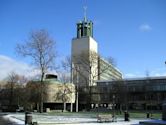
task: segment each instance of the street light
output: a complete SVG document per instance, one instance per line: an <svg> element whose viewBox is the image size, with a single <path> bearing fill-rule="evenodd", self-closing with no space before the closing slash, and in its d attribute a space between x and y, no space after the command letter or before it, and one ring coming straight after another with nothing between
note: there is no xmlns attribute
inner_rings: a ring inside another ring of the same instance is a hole
<svg viewBox="0 0 166 125"><path fill-rule="evenodd" d="M78 112L78 87L79 81L78 70L77 73L76 78L77 76L76 81L76 85L77 83L76 88L76 112Z"/></svg>
<svg viewBox="0 0 166 125"><path fill-rule="evenodd" d="M79 82L79 76L78 72L79 68L78 63L74 63L76 64L75 66L72 62L72 72L71 70L72 74L72 78L71 78L73 83L74 79L73 81L73 70L75 72L76 70L76 89L75 87L76 93L76 112L78 112L78 97L79 99L78 95L79 96L78 92L79 86L78 88Z"/></svg>
<svg viewBox="0 0 166 125"><path fill-rule="evenodd" d="M115 118L115 95L113 93L113 118Z"/></svg>
<svg viewBox="0 0 166 125"><path fill-rule="evenodd" d="M66 94L66 90L67 91L65 87L64 91L62 99L63 97L63 104L64 102L63 107L63 112L67 111L66 110L66 96L65 98Z"/></svg>

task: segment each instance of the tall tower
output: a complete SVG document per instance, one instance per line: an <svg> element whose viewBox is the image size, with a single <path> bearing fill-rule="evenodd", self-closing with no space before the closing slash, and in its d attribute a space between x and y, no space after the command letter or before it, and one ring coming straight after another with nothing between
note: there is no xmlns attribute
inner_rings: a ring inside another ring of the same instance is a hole
<svg viewBox="0 0 166 125"><path fill-rule="evenodd" d="M97 43L93 38L93 22L88 20L86 16L86 12L85 10L84 17L83 21L79 21L77 24L77 34L76 38L73 38L72 41L72 51L71 49L72 56L71 54L72 62L72 72L73 82L78 84L81 86L87 85L92 86L96 84L90 80L93 78L92 73L97 73L98 71L96 70L98 65L97 62L93 64L90 64L90 60L91 54L92 52L97 54L98 52L98 47ZM83 57L82 56L84 53L84 59L86 54L86 62L88 59L88 63L86 63L86 67L83 67L81 63L83 63L83 61L79 61L81 60L77 58ZM91 71L86 71L86 69L84 69L88 67L92 68L89 70ZM95 78L96 80L98 79L96 78Z"/></svg>
<svg viewBox="0 0 166 125"><path fill-rule="evenodd" d="M84 17L83 21L81 21L77 23L77 38L80 38L84 36L89 36L93 37L93 22L91 21L87 21L86 12L86 7L84 7Z"/></svg>

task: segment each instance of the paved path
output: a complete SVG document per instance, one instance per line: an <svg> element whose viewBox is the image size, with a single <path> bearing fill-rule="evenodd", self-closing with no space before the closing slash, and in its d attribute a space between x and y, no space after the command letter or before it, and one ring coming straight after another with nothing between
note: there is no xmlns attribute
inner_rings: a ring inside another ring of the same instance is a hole
<svg viewBox="0 0 166 125"><path fill-rule="evenodd" d="M0 114L0 125L22 125L12 120L10 119L13 119L5 114Z"/></svg>
<svg viewBox="0 0 166 125"><path fill-rule="evenodd" d="M131 119L131 121L127 122L125 122L123 118L117 118L118 122L109 122L99 123L97 122L97 118L87 117L81 115L67 116L59 116L53 115L41 114L35 113L31 116L33 116L33 122L38 122L39 125L58 125L56 124L63 125L61 124L66 125L88 125L86 124L91 125L137 125L139 122L140 121L145 119ZM25 114L17 113L15 114L9 114L9 118L10 117L24 121L25 117Z"/></svg>
<svg viewBox="0 0 166 125"><path fill-rule="evenodd" d="M4 119L3 116L5 115L0 115L0 125L14 125L12 122L7 119Z"/></svg>
<svg viewBox="0 0 166 125"><path fill-rule="evenodd" d="M117 121L119 122L112 122L102 123L98 123L96 118L87 117L79 115L73 116L58 116L54 115L38 114L34 113L33 116L33 122L38 122L39 125L71 125L103 125L138 125L139 123L139 121L145 121L148 119L132 119L128 122L125 122L123 118L118 118ZM7 115L1 115L0 113L0 125L24 125L25 114L23 113L10 113ZM11 123L12 122L14 123Z"/></svg>

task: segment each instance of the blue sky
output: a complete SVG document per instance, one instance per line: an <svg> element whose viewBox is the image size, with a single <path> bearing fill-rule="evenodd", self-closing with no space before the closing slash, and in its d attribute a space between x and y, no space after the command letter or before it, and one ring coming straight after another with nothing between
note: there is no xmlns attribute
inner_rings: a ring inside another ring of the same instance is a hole
<svg viewBox="0 0 166 125"><path fill-rule="evenodd" d="M17 70L21 73L31 65L28 65L28 61L17 56L15 52L15 47L17 43L23 42L28 39L28 35L32 30L43 29L47 29L53 39L54 38L57 44L57 50L60 57L65 57L66 55L70 55L71 49L71 39L76 36L76 24L78 21L83 19L83 6L87 5L87 17L94 22L94 39L98 42L100 54L104 57L111 56L115 58L118 67L125 77L144 77L148 69L150 76L166 75L166 67L164 63L166 59L166 0L0 0L0 74L0 78L5 77L8 72L12 70Z"/></svg>

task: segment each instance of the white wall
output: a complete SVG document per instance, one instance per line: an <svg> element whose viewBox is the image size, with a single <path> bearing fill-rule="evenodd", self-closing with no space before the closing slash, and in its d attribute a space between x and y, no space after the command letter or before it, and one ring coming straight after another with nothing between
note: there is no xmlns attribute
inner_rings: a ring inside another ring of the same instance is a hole
<svg viewBox="0 0 166 125"><path fill-rule="evenodd" d="M72 51L71 49L72 53L72 61L74 64L75 60L74 62L74 57L79 55L80 54L84 53L85 52L87 53L88 52L90 53L92 51L96 53L98 53L98 46L96 41L91 37L84 37L80 38L76 38L72 40ZM92 71L90 72L97 72L95 73L99 72L96 70L97 64L95 64L93 68L92 66ZM90 74L86 73L86 78L90 78ZM80 85L83 85L84 83L79 82ZM75 72L73 70L73 76ZM97 78L96 79L97 81Z"/></svg>
<svg viewBox="0 0 166 125"><path fill-rule="evenodd" d="M72 40L72 56L81 54L81 53L89 51L93 51L97 53L98 52L98 48L97 43L92 37L84 37L82 38L77 39L79 38L77 38Z"/></svg>

